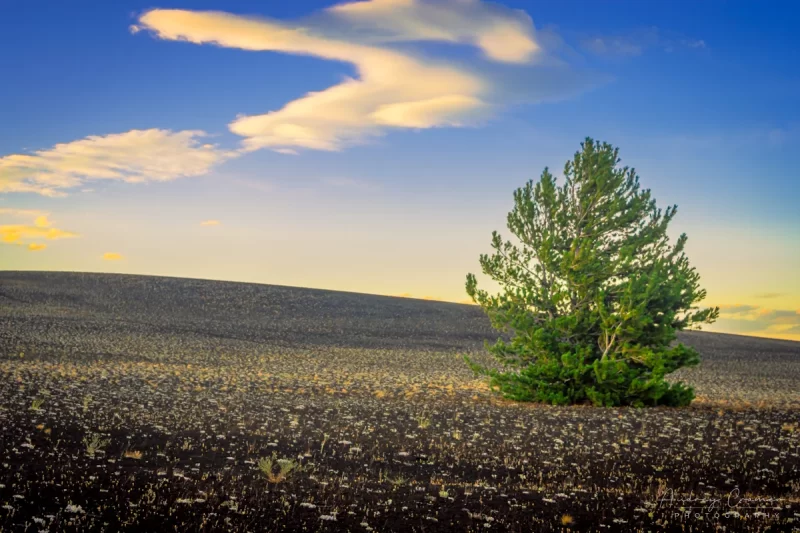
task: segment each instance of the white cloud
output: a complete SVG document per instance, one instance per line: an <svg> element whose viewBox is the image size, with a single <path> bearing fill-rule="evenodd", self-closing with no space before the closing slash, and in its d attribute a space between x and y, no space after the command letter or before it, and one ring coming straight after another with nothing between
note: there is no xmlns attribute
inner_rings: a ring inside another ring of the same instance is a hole
<svg viewBox="0 0 800 533"><path fill-rule="evenodd" d="M390 128L426 128L470 125L492 112L493 82L473 71L419 57L390 47L387 43L406 41L434 41L470 44L479 47L488 60L503 63L519 64L531 62L542 52L534 37L533 24L525 13L475 0L372 0L338 5L308 19L303 26L224 13L157 9L146 12L139 19L134 31L147 30L158 38L257 51L270 51L313 56L354 65L358 78L346 78L339 84L318 92L311 92L270 113L237 118L228 126L232 132L243 137L243 151L267 148L289 155L303 149L334 151L368 140Z"/></svg>
<svg viewBox="0 0 800 533"><path fill-rule="evenodd" d="M446 122L450 125L455 126L461 125L458 118L463 111L482 109L486 104L477 98L463 95L449 95L423 100L385 104L380 106L371 114L372 118L380 124L391 126L421 128L428 128L436 126L438 122Z"/></svg>
<svg viewBox="0 0 800 533"><path fill-rule="evenodd" d="M535 39L532 21L524 12L477 0L372 0L346 3L334 6L327 11L334 16L341 18L354 25L358 30L374 33L375 38L386 41L434 41L471 44L480 48L487 58L497 61L513 63L524 63L533 60L540 49Z"/></svg>
<svg viewBox="0 0 800 533"><path fill-rule="evenodd" d="M618 37L595 37L583 41L584 48L597 55L608 56L636 56L641 55L645 46L643 43L626 38Z"/></svg>
<svg viewBox="0 0 800 533"><path fill-rule="evenodd" d="M0 157L0 193L24 192L63 197L67 190L93 191L86 184L96 180L119 180L129 182L164 181L205 174L216 164L249 151L267 148L283 154L296 155L300 149L335 151L370 139L390 129L419 129L469 126L492 114L501 104L561 99L591 85L585 77L576 74L551 52L547 30L538 42L532 21L524 12L477 0L371 0L345 3L323 10L296 25L224 13L158 9L145 12L130 29L133 34L145 30L162 39L258 51L269 51L313 56L354 65L357 75L325 90L305 95L270 113L237 117L228 128L244 139L239 151L226 151L203 141L204 131L139 130L89 137L29 153L18 153ZM435 41L477 46L484 58L483 67L450 65L393 48L394 43L414 41ZM497 68L527 69L512 80Z"/></svg>
<svg viewBox="0 0 800 533"><path fill-rule="evenodd" d="M208 173L210 167L235 154L219 150L215 145L200 142L206 134L201 131L173 131L157 129L133 130L123 133L88 137L29 154L12 154L0 158L0 192L31 192L49 196L63 196L64 190L79 186L88 181L106 179L130 182L164 181Z"/></svg>
<svg viewBox="0 0 800 533"><path fill-rule="evenodd" d="M595 36L582 40L583 48L596 55L609 57L616 56L640 56L648 49L659 49L665 52L672 52L677 49L681 48L702 49L707 47L704 40L687 38L672 32L666 32L656 27L649 27L634 30L625 34L613 35Z"/></svg>

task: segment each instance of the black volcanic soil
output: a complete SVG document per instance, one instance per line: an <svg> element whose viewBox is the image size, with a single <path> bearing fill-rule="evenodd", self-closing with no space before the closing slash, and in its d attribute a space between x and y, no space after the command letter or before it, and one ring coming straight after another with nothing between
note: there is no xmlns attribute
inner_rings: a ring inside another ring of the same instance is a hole
<svg viewBox="0 0 800 533"><path fill-rule="evenodd" d="M644 410L520 405L498 400L465 368L461 354L484 357L482 343L497 337L479 307L322 290L170 278L92 274L0 272L0 531L787 531L800 528L800 343L696 332L682 334L679 340L699 348L704 362L677 375L695 385L699 399L689 408ZM270 482L258 462L274 456L296 465L283 481Z"/></svg>

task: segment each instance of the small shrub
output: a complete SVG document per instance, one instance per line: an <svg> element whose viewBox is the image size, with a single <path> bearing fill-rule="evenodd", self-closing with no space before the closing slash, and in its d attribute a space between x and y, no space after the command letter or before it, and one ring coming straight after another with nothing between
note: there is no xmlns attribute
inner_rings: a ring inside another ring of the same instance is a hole
<svg viewBox="0 0 800 533"><path fill-rule="evenodd" d="M101 434L94 433L89 436L84 437L83 443L86 449L86 453L90 456L94 456L97 452L102 450L106 446L108 445L110 441L109 439L104 439Z"/></svg>
<svg viewBox="0 0 800 533"><path fill-rule="evenodd" d="M32 403L30 409L36 411L40 410L45 401L45 399L41 398L37 398L32 401Z"/></svg>
<svg viewBox="0 0 800 533"><path fill-rule="evenodd" d="M258 468L267 478L269 482L277 484L285 480L294 472L300 470L298 463L291 459L278 459L277 455L274 451L270 458L261 458L258 462ZM277 472L275 471L277 465Z"/></svg>

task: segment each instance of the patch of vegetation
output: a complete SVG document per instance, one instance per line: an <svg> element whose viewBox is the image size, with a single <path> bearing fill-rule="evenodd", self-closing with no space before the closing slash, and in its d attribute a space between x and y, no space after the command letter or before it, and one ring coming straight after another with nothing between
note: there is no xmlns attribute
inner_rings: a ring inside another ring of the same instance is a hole
<svg viewBox="0 0 800 533"><path fill-rule="evenodd" d="M295 460L284 458L277 458L277 453L273 453L270 457L258 459L258 468L267 478L269 482L276 484L286 480L292 473L297 471L301 468Z"/></svg>
<svg viewBox="0 0 800 533"><path fill-rule="evenodd" d="M101 434L93 433L84 437L83 442L87 455L94 456L98 451L102 451L110 442L110 439L104 438Z"/></svg>
<svg viewBox="0 0 800 533"><path fill-rule="evenodd" d="M41 398L35 398L31 403L30 409L36 411L40 410L45 401L45 399Z"/></svg>

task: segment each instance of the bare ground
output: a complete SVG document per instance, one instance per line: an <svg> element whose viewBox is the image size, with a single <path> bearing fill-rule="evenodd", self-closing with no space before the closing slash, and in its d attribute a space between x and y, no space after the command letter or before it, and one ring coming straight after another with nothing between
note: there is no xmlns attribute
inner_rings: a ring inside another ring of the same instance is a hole
<svg viewBox="0 0 800 533"><path fill-rule="evenodd" d="M675 376L694 384L699 399L689 408L644 410L518 405L496 399L464 366L462 354L483 357L483 341L497 338L480 308L450 303L276 286L156 277L66 273L0 272L0 531L174 530L185 531L649 531L789 531L800 526L800 416L800 343L700 332L682 333L678 339L699 349L704 362ZM295 464L284 480L267 479L278 470L258 461L274 454Z"/></svg>

